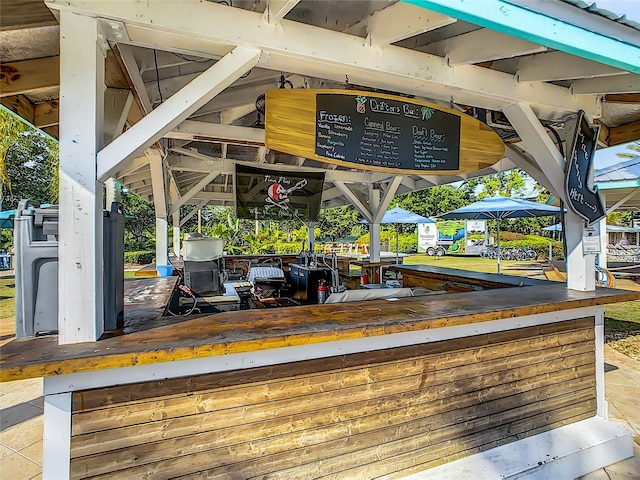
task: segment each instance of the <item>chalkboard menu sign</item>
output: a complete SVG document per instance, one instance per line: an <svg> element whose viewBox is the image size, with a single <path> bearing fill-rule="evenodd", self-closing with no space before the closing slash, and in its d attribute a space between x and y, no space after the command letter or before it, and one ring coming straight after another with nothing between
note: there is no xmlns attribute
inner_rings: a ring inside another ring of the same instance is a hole
<svg viewBox="0 0 640 480"><path fill-rule="evenodd" d="M460 117L434 108L402 101L363 95L317 94L316 99L316 133L315 154L322 157L360 165L408 170L458 170L460 158Z"/></svg>
<svg viewBox="0 0 640 480"><path fill-rule="evenodd" d="M578 215L587 221L588 225L592 224L606 215L605 208L597 189L592 182L593 158L596 148L599 129L598 125L590 125L582 111L579 114L578 121L570 155L567 159L565 181L565 191L568 206Z"/></svg>

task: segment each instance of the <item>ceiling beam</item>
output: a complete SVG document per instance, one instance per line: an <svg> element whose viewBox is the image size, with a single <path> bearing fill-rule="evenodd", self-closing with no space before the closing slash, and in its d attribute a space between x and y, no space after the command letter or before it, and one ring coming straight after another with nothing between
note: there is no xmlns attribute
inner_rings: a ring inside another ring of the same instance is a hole
<svg viewBox="0 0 640 480"><path fill-rule="evenodd" d="M222 172L214 171L209 173L190 189L177 200L173 203L170 209L169 213L172 214L179 211L180 207L188 202L192 198L206 187L219 176L220 176Z"/></svg>
<svg viewBox="0 0 640 480"><path fill-rule="evenodd" d="M82 14L98 16L124 22L132 42L143 42L137 35L138 31L145 31L144 42L158 48L165 48L178 37L181 42L204 50L194 50L193 54L203 54L222 46L232 47L237 44L263 50L259 65L277 71L288 71L343 83L346 74L352 83L422 96L449 102L454 91L454 102L498 110L507 102L527 102L541 118L552 120L581 109L593 116L598 116L599 101L596 96L589 98L576 98L564 87L543 83L533 85L517 83L511 75L472 65L449 67L437 56L389 45L374 48L361 44L363 38L282 19L282 28L265 24L260 13L229 7L219 3L183 0L179 5L173 2L144 3L133 0L120 0L116 11L111 1L54 0L47 3L51 8L69 10ZM216 18L216 29L211 28L211 18ZM182 28L177 32L176 25Z"/></svg>
<svg viewBox="0 0 640 480"><path fill-rule="evenodd" d="M640 65L638 61L640 48L620 40L602 34L595 30L585 29L560 19L547 16L528 8L524 8L504 0L467 1L463 0L403 0L410 3L484 27L555 49L627 71L640 73Z"/></svg>
<svg viewBox="0 0 640 480"><path fill-rule="evenodd" d="M35 113L34 125L38 128L42 128L57 125L59 124L59 104L58 100L52 100L35 104Z"/></svg>
<svg viewBox="0 0 640 480"><path fill-rule="evenodd" d="M372 223L373 217L372 212L370 212L368 208L355 194L344 182L338 181L334 181L334 185L339 189L342 194L360 213L368 223Z"/></svg>
<svg viewBox="0 0 640 480"><path fill-rule="evenodd" d="M467 65L524 55L545 51L546 47L487 29L479 29L474 31L428 45L429 51L440 56L446 57L450 66Z"/></svg>
<svg viewBox="0 0 640 480"><path fill-rule="evenodd" d="M35 93L39 91L58 87L60 82L60 60L59 56L52 56L38 59L4 63L0 65L1 70L2 88L0 91L0 97L6 97L20 94Z"/></svg>
<svg viewBox="0 0 640 480"><path fill-rule="evenodd" d="M30 102L28 98L23 95L15 95L11 96L0 97L0 104L29 123L33 125L35 122L35 105Z"/></svg>
<svg viewBox="0 0 640 480"><path fill-rule="evenodd" d="M268 23L272 24L280 22L299 2L301 0L267 0L267 4L265 9L264 16Z"/></svg>
<svg viewBox="0 0 640 480"><path fill-rule="evenodd" d="M518 70L516 74L518 81L557 81L567 79L593 78L597 77L627 74L628 72L606 65L562 52L556 51L522 58L518 61Z"/></svg>
<svg viewBox="0 0 640 480"><path fill-rule="evenodd" d="M534 173L543 175L539 182L553 187L552 193L563 201L566 201L564 189L565 167L565 161L543 126L535 116L529 106L525 104L509 104L502 109L504 113L522 140L522 146L525 150L535 161L534 167L538 169Z"/></svg>
<svg viewBox="0 0 640 480"><path fill-rule="evenodd" d="M190 120L186 120L162 136L166 138L189 140L209 141L241 145L264 146L264 130L256 128L229 125L215 124Z"/></svg>
<svg viewBox="0 0 640 480"><path fill-rule="evenodd" d="M433 12L402 2L398 2L379 11L364 20L367 24L367 41L372 46L380 46L394 43L456 22L455 18Z"/></svg>
<svg viewBox="0 0 640 480"><path fill-rule="evenodd" d="M181 91L177 93L100 151L97 157L98 168L97 175L99 179L108 178L131 159L139 154L162 137L162 135L178 125L201 106L220 92L253 66L258 59L260 52L256 50L238 47L211 67Z"/></svg>
<svg viewBox="0 0 640 480"><path fill-rule="evenodd" d="M634 74L627 74L623 75L618 75L611 77L603 77L588 79L583 79L572 82L570 89L572 94L577 95L610 94L617 94L636 93L640 92L640 75Z"/></svg>
<svg viewBox="0 0 640 480"><path fill-rule="evenodd" d="M637 121L616 127L610 127L608 134L608 145L613 146L635 141L640 139L640 121Z"/></svg>
<svg viewBox="0 0 640 480"><path fill-rule="evenodd" d="M640 103L640 93L631 93L629 94L609 94L604 96L604 101L608 103Z"/></svg>
<svg viewBox="0 0 640 480"><path fill-rule="evenodd" d="M58 25L58 22L51 12L44 4L41 0L2 0L2 13L0 16L0 29L3 31L41 27L45 26Z"/></svg>
<svg viewBox="0 0 640 480"><path fill-rule="evenodd" d="M136 96L136 99L144 115L152 111L152 107L151 101L147 93L144 82L141 76L140 71L135 58L132 47L128 45L119 45L118 48L119 55L118 56L127 77L128 83L130 83Z"/></svg>

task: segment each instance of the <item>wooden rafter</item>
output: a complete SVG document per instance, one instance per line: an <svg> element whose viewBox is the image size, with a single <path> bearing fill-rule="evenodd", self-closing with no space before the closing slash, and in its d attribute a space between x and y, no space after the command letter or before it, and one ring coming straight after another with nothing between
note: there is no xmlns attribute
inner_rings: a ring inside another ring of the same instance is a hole
<svg viewBox="0 0 640 480"><path fill-rule="evenodd" d="M0 64L0 97L37 92L46 89L55 88L59 86L60 78L59 56L53 56L36 59L5 63Z"/></svg>

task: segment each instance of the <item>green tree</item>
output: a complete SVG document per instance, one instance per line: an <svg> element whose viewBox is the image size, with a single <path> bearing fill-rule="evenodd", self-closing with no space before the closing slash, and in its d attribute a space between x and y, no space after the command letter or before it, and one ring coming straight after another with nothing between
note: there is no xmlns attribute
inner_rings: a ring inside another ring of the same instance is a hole
<svg viewBox="0 0 640 480"><path fill-rule="evenodd" d="M42 203L56 203L58 195L58 167L59 157L58 142L36 129L23 122L4 110L0 109L0 209L10 209L15 208L21 199L28 199Z"/></svg>
<svg viewBox="0 0 640 480"><path fill-rule="evenodd" d="M392 204L426 217L439 215L466 205L472 201L468 191L449 185L443 185L431 188L427 190L412 192L396 197Z"/></svg>
<svg viewBox="0 0 640 480"><path fill-rule="evenodd" d="M123 208L125 215L125 251L134 251L149 250L154 248L155 228L155 212L152 204L130 191L122 192L122 198Z"/></svg>
<svg viewBox="0 0 640 480"><path fill-rule="evenodd" d="M530 176L523 171L518 169L506 171L480 177L476 177L465 181L462 187L470 197L475 197L479 200L497 195L512 197L522 196L533 184L534 188L537 185Z"/></svg>
<svg viewBox="0 0 640 480"><path fill-rule="evenodd" d="M344 206L321 210L319 216L318 222L316 226L320 229L320 237L328 237L334 241L341 237L352 236L359 236L366 232L366 225L358 224L360 217L356 209L352 206Z"/></svg>

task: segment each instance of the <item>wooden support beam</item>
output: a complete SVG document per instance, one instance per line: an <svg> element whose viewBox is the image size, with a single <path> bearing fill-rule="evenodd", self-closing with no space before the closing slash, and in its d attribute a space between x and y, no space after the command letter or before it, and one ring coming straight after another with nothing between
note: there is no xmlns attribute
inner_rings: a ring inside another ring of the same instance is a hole
<svg viewBox="0 0 640 480"><path fill-rule="evenodd" d="M51 101L39 103L35 105L35 114L34 125L38 128L48 127L57 125L59 122L59 104L58 100L53 100Z"/></svg>
<svg viewBox="0 0 640 480"><path fill-rule="evenodd" d="M637 121L616 127L610 127L609 130L608 145L613 146L622 144L640 139L640 121Z"/></svg>
<svg viewBox="0 0 640 480"><path fill-rule="evenodd" d="M610 103L640 103L640 93L628 93L626 94L609 94L604 96L604 101Z"/></svg>
<svg viewBox="0 0 640 480"><path fill-rule="evenodd" d="M609 127L603 123L603 122L598 119L594 119L594 123L600 126L599 132L598 135L598 142L600 145L609 146Z"/></svg>
<svg viewBox="0 0 640 480"><path fill-rule="evenodd" d="M10 96L19 94L32 93L45 89L53 88L58 86L60 82L60 56L53 56L44 58L5 63L0 64L0 97Z"/></svg>
<svg viewBox="0 0 640 480"><path fill-rule="evenodd" d="M6 108L19 116L28 122L34 125L35 115L35 106L23 95L14 95L0 98L0 103Z"/></svg>
<svg viewBox="0 0 640 480"><path fill-rule="evenodd" d="M42 131L46 133L52 137L56 139L59 139L59 126L57 125L52 125L54 126L44 127L43 126Z"/></svg>
<svg viewBox="0 0 640 480"><path fill-rule="evenodd" d="M0 28L2 31L22 29L33 28L56 25L58 24L57 20L46 6L42 0L2 0L2 13L0 16Z"/></svg>

